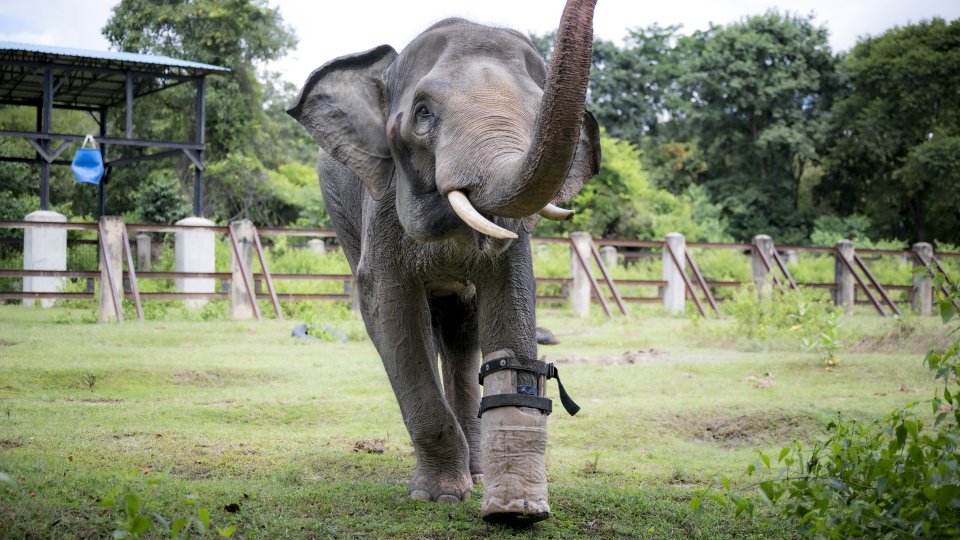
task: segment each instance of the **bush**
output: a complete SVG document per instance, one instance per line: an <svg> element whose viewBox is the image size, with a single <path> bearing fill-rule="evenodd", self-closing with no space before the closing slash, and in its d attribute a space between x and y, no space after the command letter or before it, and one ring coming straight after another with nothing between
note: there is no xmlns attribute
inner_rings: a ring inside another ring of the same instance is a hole
<svg viewBox="0 0 960 540"><path fill-rule="evenodd" d="M815 443L807 455L802 444L797 441L781 449L775 461L766 453L758 451L758 460L745 468L747 478L764 478L754 485L758 495L744 494L734 488L728 478L719 479L720 492L700 490L690 503L696 518L701 514L704 497L735 509L737 515L754 513L758 498L797 522L799 532L805 536L830 538L889 537L953 538L960 536L960 385L960 340L959 336L946 350L931 350L923 360L941 386L929 402L933 418L919 414L916 402L895 410L871 423L863 423L840 416L827 426L828 438ZM938 284L947 284L949 294L939 302L944 323L956 321L960 291L941 275L936 277Z"/></svg>
<svg viewBox="0 0 960 540"><path fill-rule="evenodd" d="M821 291L808 289L776 291L770 299L762 299L755 286L751 284L736 290L729 301L724 304L724 311L735 323L718 331L726 333L726 337L746 341L748 346L764 348L772 341L785 339L794 344L798 339L803 346L818 353L828 367L836 364L834 352L839 348L840 334L840 310L826 299Z"/></svg>

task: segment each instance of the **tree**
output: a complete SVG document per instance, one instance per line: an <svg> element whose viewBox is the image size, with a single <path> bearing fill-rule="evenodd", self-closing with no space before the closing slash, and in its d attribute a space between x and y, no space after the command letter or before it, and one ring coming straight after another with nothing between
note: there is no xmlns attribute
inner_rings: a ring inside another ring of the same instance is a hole
<svg viewBox="0 0 960 540"><path fill-rule="evenodd" d="M727 26L716 26L683 39L677 44L690 66L683 70L684 88L692 105L684 133L697 134L707 171L703 180L714 201L724 205L733 235L742 240L760 232L772 234L783 242L797 242L807 239L814 211L803 203L802 189L819 159L825 127L825 114L831 104L837 86L836 61L827 42L826 28L813 26L812 17L796 17L771 11Z"/></svg>
<svg viewBox="0 0 960 540"><path fill-rule="evenodd" d="M641 153L632 143L614 138L602 131L601 138L603 157L599 174L584 185L583 189L573 198L569 206L577 211L571 222L540 222L537 234L556 234L575 231L588 231L596 238L660 239L670 232L681 232L691 241L721 241L726 239L719 208L707 201L704 193L695 186L679 196L654 186L642 166Z"/></svg>
<svg viewBox="0 0 960 540"><path fill-rule="evenodd" d="M825 117L839 84L836 69L837 60L828 47L826 29L813 24L810 17L798 17L771 12L682 37L677 26L639 28L631 30L622 47L596 40L588 106L611 135L632 143L642 150L643 165L656 185L678 196L694 185L704 186L713 202L721 205L732 235L745 240L762 231L774 235L782 242L804 242L809 235L814 215L809 192L819 177L818 163L822 149ZM542 50L549 41L548 36L534 40Z"/></svg>
<svg viewBox="0 0 960 540"><path fill-rule="evenodd" d="M288 158L285 146L263 136L264 126L271 126L273 133L281 132L284 120L268 117L264 107L267 97L256 73L257 68L282 56L297 43L293 31L284 24L277 9L269 7L264 0L122 0L114 9L102 33L119 50L176 57L231 68L230 74L208 76L206 89L207 175L208 208L216 219L225 220L246 216L261 224L281 224L297 215L265 181L264 162L276 168ZM136 128L138 136L174 140L188 138L193 129L193 114L171 115L170 111L193 111L194 90L185 85L148 96L137 109ZM143 170L118 168L110 181L129 190L138 190L137 182L146 175ZM190 163L182 159L179 164L181 183L188 186L192 179ZM146 164L147 168L170 167L168 163Z"/></svg>
<svg viewBox="0 0 960 540"><path fill-rule="evenodd" d="M918 240L960 241L960 193L957 189L960 151L960 40L960 19L950 23L940 18L890 30L880 36L860 41L851 52L844 65L849 78L849 93L834 106L830 132L831 144L824 181L816 192L842 215L859 212L870 216L876 234Z"/></svg>

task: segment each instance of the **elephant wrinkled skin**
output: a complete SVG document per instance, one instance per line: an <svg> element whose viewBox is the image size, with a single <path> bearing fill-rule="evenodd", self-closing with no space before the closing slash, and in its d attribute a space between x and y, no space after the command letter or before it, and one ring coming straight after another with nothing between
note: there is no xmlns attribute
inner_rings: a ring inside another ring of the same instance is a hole
<svg viewBox="0 0 960 540"><path fill-rule="evenodd" d="M465 500L481 470L478 409L481 395L477 377L482 354L507 349L524 358L536 358L535 323L535 290L530 251L530 233L544 205L568 201L599 168L599 127L584 107L591 52L593 0L570 0L564 11L549 72L530 40L518 32L451 19L439 22L415 38L400 54L387 45L334 60L313 71L289 113L305 126L320 146L319 175L324 201L356 280L365 326L382 359L415 449L417 466L408 486L412 498L450 502ZM453 192L461 193L479 217L512 234L490 236L468 226L447 202Z"/></svg>

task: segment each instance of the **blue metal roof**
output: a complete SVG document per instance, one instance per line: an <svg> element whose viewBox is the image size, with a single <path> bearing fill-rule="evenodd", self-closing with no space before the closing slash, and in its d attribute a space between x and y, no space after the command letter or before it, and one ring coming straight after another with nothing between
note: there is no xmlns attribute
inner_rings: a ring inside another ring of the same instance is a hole
<svg viewBox="0 0 960 540"><path fill-rule="evenodd" d="M163 56L111 51L98 51L82 49L0 41L0 51L18 51L53 57L46 60L87 59L92 59L125 64L142 64L208 72L230 72L229 68Z"/></svg>

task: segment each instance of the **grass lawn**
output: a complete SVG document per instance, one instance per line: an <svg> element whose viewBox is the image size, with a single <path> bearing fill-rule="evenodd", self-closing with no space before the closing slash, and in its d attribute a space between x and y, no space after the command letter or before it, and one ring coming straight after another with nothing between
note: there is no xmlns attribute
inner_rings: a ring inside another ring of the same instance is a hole
<svg viewBox="0 0 960 540"><path fill-rule="evenodd" d="M97 325L81 322L90 311L0 306L0 469L13 483L0 483L0 538L103 537L122 525L121 512L97 504L118 490L137 493L142 514L172 520L208 509L212 527L235 526L235 537L280 538L373 537L424 538L520 537L545 538L598 537L791 537L792 525L768 513L747 521L709 504L699 525L691 522L689 495L719 473L738 477L757 449L777 449L784 441L814 439L837 411L869 419L910 401L930 398L934 384L921 360L928 345L943 337L938 321L913 319L905 325L864 313L846 319L839 367L826 372L815 356L790 343L751 347L719 331L726 321L693 322L637 308L632 320L574 320L560 311L541 311L539 323L551 329L563 343L540 351L560 367L565 387L584 410L572 419L557 405L549 423L548 472L552 518L523 531L485 524L479 517L481 486L468 503L452 506L408 500L404 484L415 463L399 410L375 350L368 341L310 342L289 337L294 322L155 321ZM356 322L340 322L346 334L357 335ZM146 536L164 537L160 525L155 524Z"/></svg>

